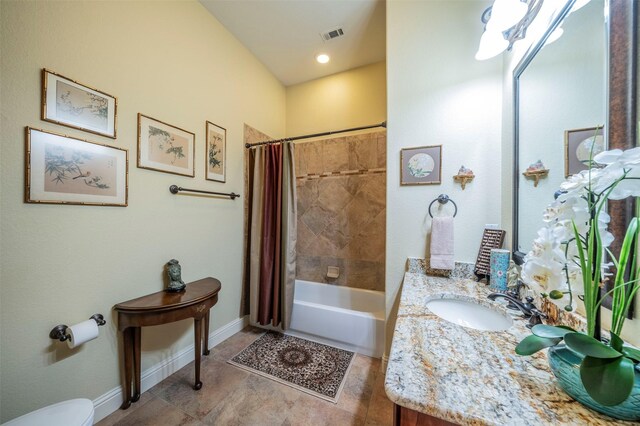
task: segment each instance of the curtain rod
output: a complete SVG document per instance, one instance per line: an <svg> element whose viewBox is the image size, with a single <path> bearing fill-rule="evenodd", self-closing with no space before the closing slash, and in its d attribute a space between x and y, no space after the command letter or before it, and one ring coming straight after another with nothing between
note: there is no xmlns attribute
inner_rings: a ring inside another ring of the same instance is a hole
<svg viewBox="0 0 640 426"><path fill-rule="evenodd" d="M246 148L251 148L257 146L269 144L279 143L287 141L293 141L297 140L331 135L334 134L369 129L379 127L387 127L386 121L377 124L352 128L340 130L297 136L293 137L267 141L263 141L251 144L247 143L245 145Z"/></svg>

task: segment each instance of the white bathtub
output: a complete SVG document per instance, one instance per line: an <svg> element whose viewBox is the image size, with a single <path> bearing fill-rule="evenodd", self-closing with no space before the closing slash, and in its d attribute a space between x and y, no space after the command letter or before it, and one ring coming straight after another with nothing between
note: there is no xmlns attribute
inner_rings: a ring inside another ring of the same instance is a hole
<svg viewBox="0 0 640 426"><path fill-rule="evenodd" d="M381 357L384 349L384 323L385 311L384 307L385 299L383 292L350 288L299 280L295 282L295 295L290 328L286 333L350 350L366 355L376 357Z"/></svg>

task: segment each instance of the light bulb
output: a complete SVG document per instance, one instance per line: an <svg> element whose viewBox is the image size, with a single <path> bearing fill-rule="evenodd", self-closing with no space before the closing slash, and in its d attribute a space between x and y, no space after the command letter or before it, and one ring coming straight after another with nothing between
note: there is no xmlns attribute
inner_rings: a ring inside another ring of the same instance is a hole
<svg viewBox="0 0 640 426"><path fill-rule="evenodd" d="M327 54L321 53L323 54L318 54L316 57L317 62L323 64L325 64L329 62L330 58Z"/></svg>
<svg viewBox="0 0 640 426"><path fill-rule="evenodd" d="M506 50L509 44L509 43L504 37L501 32L497 32L486 30L481 37L479 48L475 56L475 60L485 60L498 55Z"/></svg>
<svg viewBox="0 0 640 426"><path fill-rule="evenodd" d="M487 29L499 32L505 31L518 23L526 14L528 10L527 4L522 2L519 0L495 0L491 10L490 18L487 24Z"/></svg>

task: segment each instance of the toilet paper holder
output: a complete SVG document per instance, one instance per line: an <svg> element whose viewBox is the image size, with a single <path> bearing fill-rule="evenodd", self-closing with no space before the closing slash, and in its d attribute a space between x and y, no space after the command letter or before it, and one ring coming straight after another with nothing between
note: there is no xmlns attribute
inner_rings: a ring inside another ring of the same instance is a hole
<svg viewBox="0 0 640 426"><path fill-rule="evenodd" d="M61 324L54 327L51 331L49 335L50 338L63 342L69 339L70 337L66 332L68 325ZM96 322L98 326L102 326L106 324L106 319L105 321L102 314L96 313L89 318L92 319Z"/></svg>

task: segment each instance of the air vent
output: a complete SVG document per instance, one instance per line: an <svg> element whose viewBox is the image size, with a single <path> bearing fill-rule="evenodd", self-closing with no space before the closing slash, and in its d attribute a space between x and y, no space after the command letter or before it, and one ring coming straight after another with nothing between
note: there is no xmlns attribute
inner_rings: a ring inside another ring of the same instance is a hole
<svg viewBox="0 0 640 426"><path fill-rule="evenodd" d="M337 28L332 29L324 32L320 34L323 40L327 41L340 37L344 35L344 32L342 28L337 27Z"/></svg>

